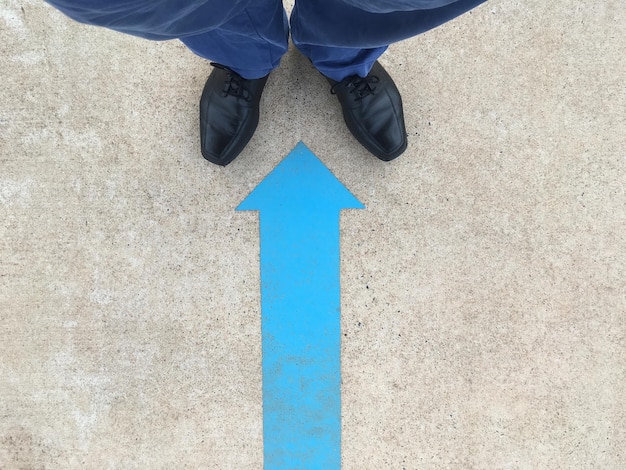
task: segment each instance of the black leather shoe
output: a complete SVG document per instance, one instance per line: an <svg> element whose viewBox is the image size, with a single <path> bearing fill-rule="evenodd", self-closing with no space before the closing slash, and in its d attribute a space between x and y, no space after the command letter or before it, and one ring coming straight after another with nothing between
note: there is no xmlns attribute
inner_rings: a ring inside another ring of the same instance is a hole
<svg viewBox="0 0 626 470"><path fill-rule="evenodd" d="M404 120L401 96L394 82L381 65L376 61L367 77L363 78L355 75L346 78L340 82L327 78L331 86L331 93L336 94L343 110L343 116L348 128L356 139L369 151L383 161L389 161L394 159L404 152L407 146L407 136Z"/></svg>
<svg viewBox="0 0 626 470"><path fill-rule="evenodd" d="M259 102L268 76L258 79L245 79L236 73L221 65L212 63L215 68L211 73L205 85L200 102L200 123L201 151L204 158L213 163L224 166L228 164L238 156L253 136L259 121Z"/></svg>

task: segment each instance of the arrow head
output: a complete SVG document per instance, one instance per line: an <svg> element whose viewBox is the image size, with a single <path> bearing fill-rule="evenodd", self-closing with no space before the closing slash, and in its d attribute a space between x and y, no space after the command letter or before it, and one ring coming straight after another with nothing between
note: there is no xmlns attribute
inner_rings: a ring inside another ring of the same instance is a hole
<svg viewBox="0 0 626 470"><path fill-rule="evenodd" d="M307 147L301 141L289 154L251 193L237 208L238 211L253 210L288 213L340 210L350 208L363 209L364 205L349 192L345 187Z"/></svg>

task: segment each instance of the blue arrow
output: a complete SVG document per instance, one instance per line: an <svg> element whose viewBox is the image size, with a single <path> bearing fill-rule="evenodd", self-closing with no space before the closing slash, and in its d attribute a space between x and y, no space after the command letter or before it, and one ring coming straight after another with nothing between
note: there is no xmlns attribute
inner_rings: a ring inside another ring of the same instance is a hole
<svg viewBox="0 0 626 470"><path fill-rule="evenodd" d="M342 208L365 208L315 156L303 143L299 144L257 187L239 206L236 210L259 210L260 214L263 399L264 470L307 469L339 470L341 464L340 283L339 215Z"/></svg>

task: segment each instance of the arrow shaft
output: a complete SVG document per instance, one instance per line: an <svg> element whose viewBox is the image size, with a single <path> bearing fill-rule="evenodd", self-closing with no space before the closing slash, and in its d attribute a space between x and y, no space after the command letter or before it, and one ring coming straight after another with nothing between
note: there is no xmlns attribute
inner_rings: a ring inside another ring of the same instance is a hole
<svg viewBox="0 0 626 470"><path fill-rule="evenodd" d="M307 213L290 214L277 212L261 214L261 277L264 429L265 470L322 468L330 470L340 468L341 417L339 234L339 211L326 212L313 210Z"/></svg>

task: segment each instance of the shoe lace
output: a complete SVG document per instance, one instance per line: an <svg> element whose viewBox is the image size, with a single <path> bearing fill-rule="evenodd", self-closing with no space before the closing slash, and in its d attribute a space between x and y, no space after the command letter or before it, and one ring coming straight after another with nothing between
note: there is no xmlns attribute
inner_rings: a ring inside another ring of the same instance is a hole
<svg viewBox="0 0 626 470"><path fill-rule="evenodd" d="M371 94L375 94L377 88L375 84L381 80L376 76L370 76L363 78L355 75L346 78L340 82L338 82L331 87L331 93L336 95L338 87L344 86L353 89L349 90L351 94L356 94L355 100L358 101L363 99Z"/></svg>
<svg viewBox="0 0 626 470"><path fill-rule="evenodd" d="M226 79L221 93L223 97L230 96L241 98L249 102L252 100L252 95L243 83L244 79L238 74L227 67L217 63L212 62L209 64L214 67L226 71Z"/></svg>

